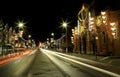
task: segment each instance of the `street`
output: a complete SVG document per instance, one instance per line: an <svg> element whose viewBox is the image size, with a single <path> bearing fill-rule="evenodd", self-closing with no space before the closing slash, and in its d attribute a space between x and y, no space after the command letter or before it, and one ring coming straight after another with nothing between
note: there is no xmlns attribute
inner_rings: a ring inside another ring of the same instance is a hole
<svg viewBox="0 0 120 77"><path fill-rule="evenodd" d="M73 56L72 56L58 52L42 49L35 52L34 51L25 56L19 58L7 63L3 65L0 65L0 76L3 77L119 77L120 75L120 73L116 71L118 71L118 69L95 62L88 60L87 60Z"/></svg>
<svg viewBox="0 0 120 77"><path fill-rule="evenodd" d="M119 71L118 73L119 69L117 69L114 67L107 65L102 64L98 62L93 62L95 61L88 60L81 58L77 57L64 54L63 53L55 52L48 50L40 49L57 65L57 66L65 73L69 76L67 77L81 77L79 76L86 77L118 77L120 76L119 73L120 75Z"/></svg>
<svg viewBox="0 0 120 77"><path fill-rule="evenodd" d="M3 65L0 65L0 76L3 77L39 77L37 76L44 77L66 77L62 74L63 73L59 71L53 63L52 65L52 63L47 57L47 56L40 52L33 52L25 56L21 57L20 58L7 63Z"/></svg>
<svg viewBox="0 0 120 77"><path fill-rule="evenodd" d="M34 60L35 56L35 54L31 53L32 54L28 54L24 56L20 56L19 58L14 57L17 58L12 60L11 61L0 65L0 76L3 77L23 77L23 75L27 75L27 71L28 72L31 65L32 65L32 61Z"/></svg>

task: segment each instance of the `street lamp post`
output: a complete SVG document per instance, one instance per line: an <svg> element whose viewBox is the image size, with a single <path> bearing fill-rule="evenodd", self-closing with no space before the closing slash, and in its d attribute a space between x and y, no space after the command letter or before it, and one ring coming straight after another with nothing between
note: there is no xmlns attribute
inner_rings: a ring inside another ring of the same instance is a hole
<svg viewBox="0 0 120 77"><path fill-rule="evenodd" d="M63 27L65 27L66 31L66 54L68 51L68 41L67 38L68 40L67 35L67 23L65 22L63 22Z"/></svg>
<svg viewBox="0 0 120 77"><path fill-rule="evenodd" d="M24 43L20 40L23 39L24 26L25 23L23 22L18 21L20 22L17 23L18 27L18 37L22 39L18 39L20 45Z"/></svg>
<svg viewBox="0 0 120 77"><path fill-rule="evenodd" d="M21 30L23 30L25 26L24 26L26 23L22 21L19 21L16 23L18 28L18 32Z"/></svg>

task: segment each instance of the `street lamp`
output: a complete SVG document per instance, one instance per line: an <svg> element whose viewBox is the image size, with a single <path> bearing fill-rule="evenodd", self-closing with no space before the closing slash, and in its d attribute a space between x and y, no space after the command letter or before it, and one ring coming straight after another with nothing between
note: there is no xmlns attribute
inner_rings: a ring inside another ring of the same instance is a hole
<svg viewBox="0 0 120 77"><path fill-rule="evenodd" d="M25 26L24 27L25 23L22 21L18 21L17 23L18 27L18 31L19 33L23 33L23 30Z"/></svg>
<svg viewBox="0 0 120 77"><path fill-rule="evenodd" d="M54 33L51 33L52 38L51 36L51 42L54 42Z"/></svg>
<svg viewBox="0 0 120 77"><path fill-rule="evenodd" d="M19 21L17 22L16 23L18 28L17 31L18 34L17 35L18 39L17 39L20 45L21 42L21 44L24 43L20 40L24 40L23 37L24 29L25 25L24 27L25 23L23 21ZM20 39L19 40L19 38L20 38Z"/></svg>
<svg viewBox="0 0 120 77"><path fill-rule="evenodd" d="M24 26L26 23L22 21L20 21L16 22L16 23L19 30L24 28L26 26Z"/></svg>
<svg viewBox="0 0 120 77"><path fill-rule="evenodd" d="M18 26L18 27L22 28L24 24L23 23L19 23Z"/></svg>
<svg viewBox="0 0 120 77"><path fill-rule="evenodd" d="M28 35L28 38L31 38L31 35Z"/></svg>
<svg viewBox="0 0 120 77"><path fill-rule="evenodd" d="M67 34L67 27L68 25L67 24L69 23L63 22L62 26L65 27L66 31L66 54L68 51L68 45Z"/></svg>

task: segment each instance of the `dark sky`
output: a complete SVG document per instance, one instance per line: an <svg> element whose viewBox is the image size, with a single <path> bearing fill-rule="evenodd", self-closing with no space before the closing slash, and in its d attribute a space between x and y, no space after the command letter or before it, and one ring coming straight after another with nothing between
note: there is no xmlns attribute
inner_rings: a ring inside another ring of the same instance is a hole
<svg viewBox="0 0 120 77"><path fill-rule="evenodd" d="M109 8L116 9L117 6L117 10L120 7L119 2L120 4L119 0L13 0L15 1L10 0L6 1L5 0L0 2L0 19L2 19L4 23L8 23L8 24L13 26L16 21L17 23L17 20L22 20L27 23L25 25L32 36L32 38L36 40L37 41L45 41L47 37L50 37L50 35L52 32L55 33L55 38L59 38L62 33L63 28L60 28L62 21L63 20L70 22L69 25L71 28L75 26L76 26L77 22L77 15L80 9L83 2L88 4L92 6L92 5L97 9L95 10L100 10L106 8L104 7ZM114 1L116 2L113 2Z"/></svg>

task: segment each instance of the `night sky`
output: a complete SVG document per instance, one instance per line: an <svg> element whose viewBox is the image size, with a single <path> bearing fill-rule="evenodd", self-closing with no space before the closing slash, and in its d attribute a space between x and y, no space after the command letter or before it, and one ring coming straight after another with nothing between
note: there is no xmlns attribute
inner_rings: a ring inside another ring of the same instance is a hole
<svg viewBox="0 0 120 77"><path fill-rule="evenodd" d="M96 10L102 10L106 8L115 9L120 9L120 4L119 0L17 0L11 1L13 0L5 1L5 0L0 2L0 19L2 19L5 24L7 23L11 26L15 26L15 22L19 21L17 20L23 21L27 24L24 25L28 28L27 29L32 36L32 37L36 42L41 41L46 41L46 38L50 37L50 36L52 32L55 33L55 37L56 39L60 37L63 31L64 30L60 27L63 20L69 22L70 29L77 25L77 15L81 8L81 6L83 3L87 3L89 5L93 7L95 7ZM114 1L116 2L113 2Z"/></svg>

